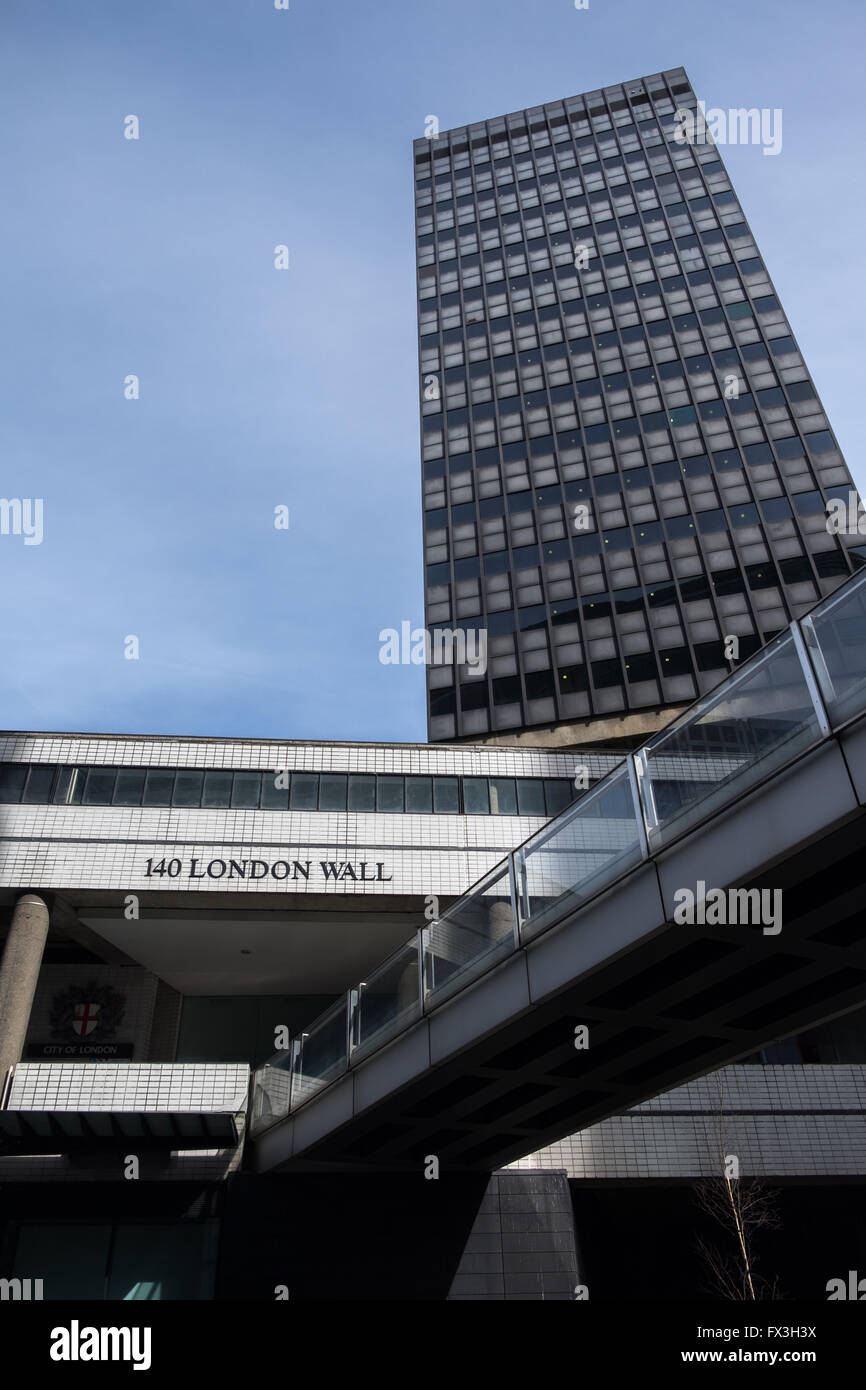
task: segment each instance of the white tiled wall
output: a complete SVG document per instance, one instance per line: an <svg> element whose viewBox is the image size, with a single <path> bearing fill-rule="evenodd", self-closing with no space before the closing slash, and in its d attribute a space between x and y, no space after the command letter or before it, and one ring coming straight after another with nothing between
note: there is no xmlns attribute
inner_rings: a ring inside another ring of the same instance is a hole
<svg viewBox="0 0 866 1390"><path fill-rule="evenodd" d="M593 751L568 752L489 746L286 741L221 740L20 733L0 736L0 761L146 767L226 768L339 772L371 772L424 775L572 777L576 764L586 765L593 777L602 775L620 759L622 754Z"/></svg>
<svg viewBox="0 0 866 1390"><path fill-rule="evenodd" d="M326 812L17 805L0 808L0 887L107 889L124 893L150 890L239 894L327 894L331 895L460 894L545 822L535 817L336 813ZM0 739L0 761L180 767L217 767L424 774L573 777L577 759L575 754L506 748L346 744L264 744L256 742L14 735ZM311 860L310 879L189 878L188 870L194 857L200 874L212 859ZM383 863L383 881L325 880L319 862L367 861L367 875L377 875L376 863ZM620 754L579 753L594 780L619 762ZM147 876L147 860L181 859L179 877Z"/></svg>
<svg viewBox="0 0 866 1390"><path fill-rule="evenodd" d="M20 1063L15 1067L6 1108L10 1110L59 1111L238 1113L246 1110L250 1068L245 1064L133 1064L115 1063Z"/></svg>
<svg viewBox="0 0 866 1390"><path fill-rule="evenodd" d="M742 1176L866 1175L866 1066L850 1065L735 1065L675 1089L515 1162L511 1167L565 1170L572 1179L637 1179L716 1176L722 1172L724 1155L737 1155Z"/></svg>

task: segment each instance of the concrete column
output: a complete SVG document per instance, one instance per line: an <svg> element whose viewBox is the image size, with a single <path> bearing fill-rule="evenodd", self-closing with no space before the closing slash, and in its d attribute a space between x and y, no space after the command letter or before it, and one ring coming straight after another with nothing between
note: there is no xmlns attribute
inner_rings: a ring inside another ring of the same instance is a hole
<svg viewBox="0 0 866 1390"><path fill-rule="evenodd" d="M0 967L0 1092L3 1087L8 1069L21 1058L49 926L49 907L40 896L29 892L22 895L16 903Z"/></svg>

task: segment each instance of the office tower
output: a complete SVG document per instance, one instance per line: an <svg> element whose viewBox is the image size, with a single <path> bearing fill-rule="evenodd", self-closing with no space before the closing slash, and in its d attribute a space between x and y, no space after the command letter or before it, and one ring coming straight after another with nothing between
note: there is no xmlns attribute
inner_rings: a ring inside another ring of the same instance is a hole
<svg viewBox="0 0 866 1390"><path fill-rule="evenodd" d="M688 138L682 111L696 111L697 100L682 68L415 140L426 605L427 628L487 629L487 671L437 663L428 667L429 735L433 738L632 746L705 691L860 564L859 537L828 530L826 501L847 496L853 485L716 145Z"/></svg>

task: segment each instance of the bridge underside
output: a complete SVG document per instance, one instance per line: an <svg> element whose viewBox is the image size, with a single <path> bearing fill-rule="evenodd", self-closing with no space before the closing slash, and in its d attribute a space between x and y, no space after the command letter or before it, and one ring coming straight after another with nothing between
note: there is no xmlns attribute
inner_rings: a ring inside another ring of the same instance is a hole
<svg viewBox="0 0 866 1390"><path fill-rule="evenodd" d="M260 1137L255 1145L255 1165L264 1169L419 1168L430 1154L444 1167L490 1170L684 1082L866 1002L866 859L866 728L855 726L810 754L707 824L641 865L600 898L561 921ZM701 881L716 888L751 887L783 891L783 926L777 935L758 925L675 925L674 894ZM585 1024L589 1046L576 1049L575 1031Z"/></svg>

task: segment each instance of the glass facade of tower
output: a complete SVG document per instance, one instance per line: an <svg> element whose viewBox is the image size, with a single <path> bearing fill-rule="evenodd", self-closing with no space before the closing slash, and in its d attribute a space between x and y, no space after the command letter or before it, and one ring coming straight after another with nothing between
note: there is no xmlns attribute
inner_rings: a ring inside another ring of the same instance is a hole
<svg viewBox="0 0 866 1390"><path fill-rule="evenodd" d="M675 111L697 106L683 68L415 141L426 615L427 627L487 631L487 667L428 666L429 732L432 740L493 737L686 705L730 672L725 639L737 637L740 661L861 564L860 537L828 530L826 504L854 487L715 144L677 141Z"/></svg>

